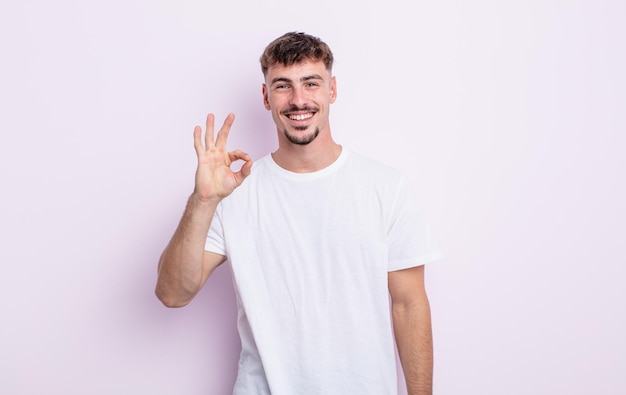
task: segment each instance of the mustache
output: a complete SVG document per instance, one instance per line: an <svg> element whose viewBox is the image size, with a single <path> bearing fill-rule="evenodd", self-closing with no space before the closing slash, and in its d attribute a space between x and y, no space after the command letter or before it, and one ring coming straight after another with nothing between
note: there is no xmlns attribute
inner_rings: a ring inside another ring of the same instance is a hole
<svg viewBox="0 0 626 395"><path fill-rule="evenodd" d="M292 106L285 110L280 113L282 114L286 114L294 112L317 112L319 108L306 106L301 107L295 106L297 105L292 105Z"/></svg>

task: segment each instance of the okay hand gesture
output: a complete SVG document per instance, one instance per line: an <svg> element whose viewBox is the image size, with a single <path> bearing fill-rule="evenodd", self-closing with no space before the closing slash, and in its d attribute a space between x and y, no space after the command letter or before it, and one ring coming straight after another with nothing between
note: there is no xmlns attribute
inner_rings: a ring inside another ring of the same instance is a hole
<svg viewBox="0 0 626 395"><path fill-rule="evenodd" d="M194 144L198 159L194 192L201 201L218 201L232 193L235 188L239 186L250 173L252 165L252 161L248 154L238 150L227 152L226 147L227 138L236 115L231 113L227 117L219 131L216 138L214 138L214 114L208 114L206 121L206 131L203 145L202 138L202 129L199 125L194 128ZM230 169L231 164L239 159L245 162L239 171L235 172Z"/></svg>

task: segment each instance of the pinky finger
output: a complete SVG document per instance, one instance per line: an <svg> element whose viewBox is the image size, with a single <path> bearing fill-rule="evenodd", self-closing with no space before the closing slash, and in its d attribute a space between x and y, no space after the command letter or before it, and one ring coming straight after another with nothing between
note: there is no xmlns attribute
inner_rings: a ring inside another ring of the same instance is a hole
<svg viewBox="0 0 626 395"><path fill-rule="evenodd" d="M203 146L202 139L202 128L199 126L195 126L193 134L194 140L194 147L196 151L197 154L199 155L205 151L205 147Z"/></svg>

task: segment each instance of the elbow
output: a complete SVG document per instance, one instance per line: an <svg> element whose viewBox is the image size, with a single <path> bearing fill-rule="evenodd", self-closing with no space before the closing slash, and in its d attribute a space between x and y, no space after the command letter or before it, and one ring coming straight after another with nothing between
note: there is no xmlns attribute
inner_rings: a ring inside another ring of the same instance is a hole
<svg viewBox="0 0 626 395"><path fill-rule="evenodd" d="M190 301L192 299L184 299L177 297L157 286L156 291L155 289L155 294L158 299L165 307L172 308L178 308L186 306Z"/></svg>

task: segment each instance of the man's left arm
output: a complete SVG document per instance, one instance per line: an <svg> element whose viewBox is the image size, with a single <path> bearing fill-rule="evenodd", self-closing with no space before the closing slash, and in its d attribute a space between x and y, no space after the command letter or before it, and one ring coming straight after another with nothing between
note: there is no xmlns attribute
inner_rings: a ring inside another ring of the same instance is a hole
<svg viewBox="0 0 626 395"><path fill-rule="evenodd" d="M388 284L392 302L392 313L395 337L409 395L432 395L433 349L430 307L424 284L424 265L401 270L388 272Z"/></svg>

